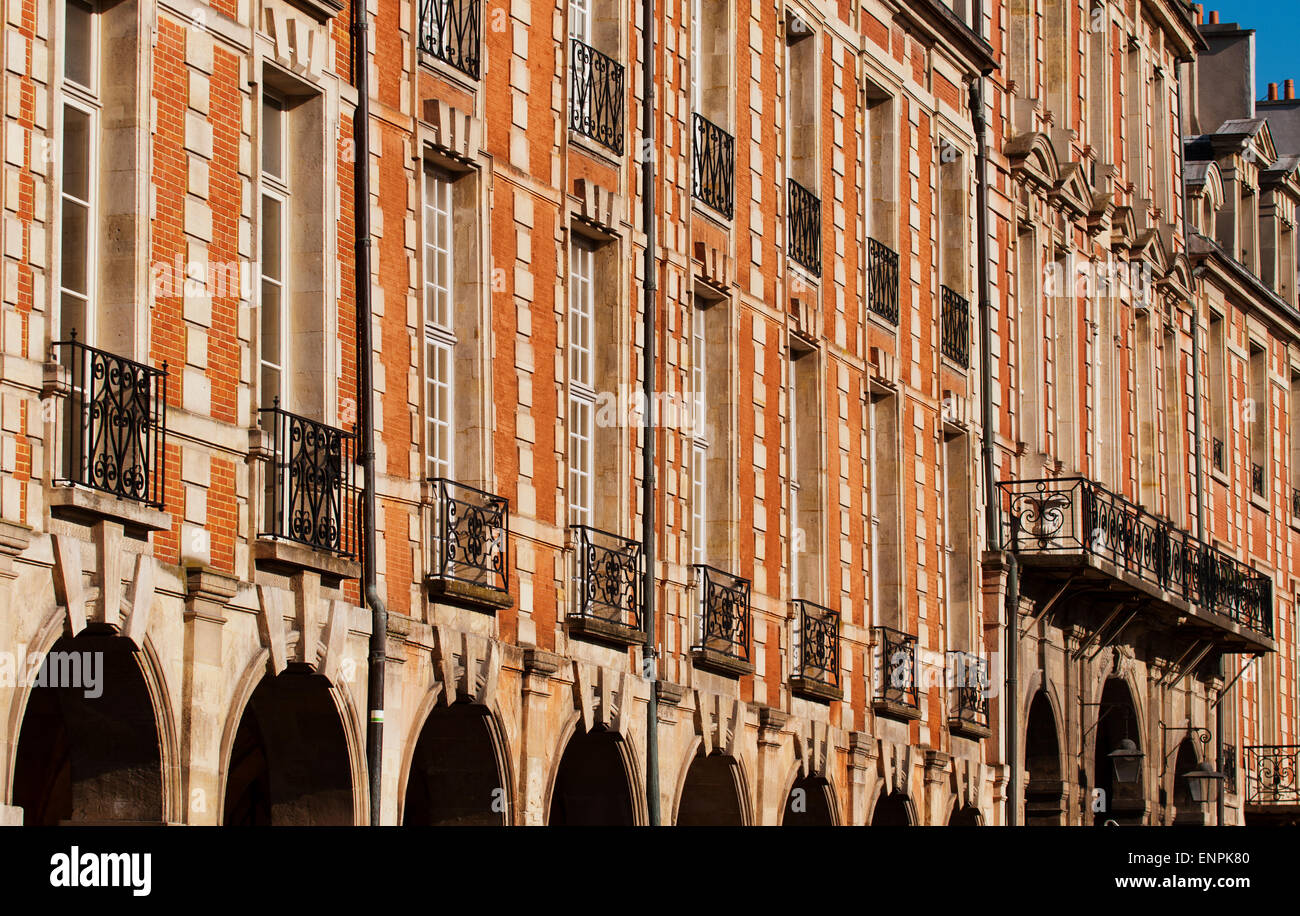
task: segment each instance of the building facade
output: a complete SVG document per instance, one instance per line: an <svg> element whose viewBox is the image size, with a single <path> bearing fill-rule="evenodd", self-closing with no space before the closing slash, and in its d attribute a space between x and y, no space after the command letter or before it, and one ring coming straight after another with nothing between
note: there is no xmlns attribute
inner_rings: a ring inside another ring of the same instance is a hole
<svg viewBox="0 0 1300 916"><path fill-rule="evenodd" d="M369 824L858 824L1214 822L1216 790L1232 823L1286 808L1282 765L1295 739L1293 507L1290 344L1296 306L1295 163L1278 151L1292 107L1199 93L1209 66L1236 74L1231 42L1179 1L677 0L656 3L650 124L640 4L610 0L379 0L362 11L327 0L40 2L5 6L4 303L0 334L0 645L11 676L0 680L0 814L7 823ZM646 411L653 421L652 478L645 481ZM647 300L653 303L653 361L646 355Z"/></svg>

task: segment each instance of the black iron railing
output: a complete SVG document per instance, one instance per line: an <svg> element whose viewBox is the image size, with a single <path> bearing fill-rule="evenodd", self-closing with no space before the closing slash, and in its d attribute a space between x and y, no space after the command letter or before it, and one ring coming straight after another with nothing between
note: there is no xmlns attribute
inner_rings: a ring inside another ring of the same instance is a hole
<svg viewBox="0 0 1300 916"><path fill-rule="evenodd" d="M1234 794L1238 791L1237 772L1237 750L1235 745L1224 743L1223 748L1223 755L1221 771L1224 775L1224 786L1226 791Z"/></svg>
<svg viewBox="0 0 1300 916"><path fill-rule="evenodd" d="M821 202L816 194L790 178L788 184L788 222L790 238L789 247L790 257L813 274L820 277L822 267L821 248Z"/></svg>
<svg viewBox="0 0 1300 916"><path fill-rule="evenodd" d="M77 484L159 508L164 504L165 479L167 368L158 369L81 343L72 330L69 340L52 344L56 361L67 370L69 387L63 411L62 449L58 482Z"/></svg>
<svg viewBox="0 0 1300 916"><path fill-rule="evenodd" d="M1297 770L1300 766L1300 745L1281 746L1246 746L1242 748L1246 787L1245 804L1300 804L1300 785L1297 781Z"/></svg>
<svg viewBox="0 0 1300 916"><path fill-rule="evenodd" d="M571 83L570 128L592 139L621 156L624 150L624 66L578 39L571 39Z"/></svg>
<svg viewBox="0 0 1300 916"><path fill-rule="evenodd" d="M734 138L722 128L697 113L693 117L693 147L692 152L693 196L729 219L734 215Z"/></svg>
<svg viewBox="0 0 1300 916"><path fill-rule="evenodd" d="M968 300L947 286L941 286L941 344L943 354L963 367L969 367L970 311Z"/></svg>
<svg viewBox="0 0 1300 916"><path fill-rule="evenodd" d="M794 677L835 688L840 687L840 617L838 613L807 601L795 600L797 614L793 636Z"/></svg>
<svg viewBox="0 0 1300 916"><path fill-rule="evenodd" d="M1264 496L1266 492L1266 486L1264 469L1261 464L1251 463L1251 484L1253 492L1260 496Z"/></svg>
<svg viewBox="0 0 1300 916"><path fill-rule="evenodd" d="M259 423L268 436L272 460L267 477L267 508L262 535L292 541L346 558L357 556L357 509L353 434L278 408L278 397L275 407L259 410Z"/></svg>
<svg viewBox="0 0 1300 916"><path fill-rule="evenodd" d="M697 651L706 650L746 662L751 659L750 636L750 581L698 563L694 568L699 589L699 604L693 649Z"/></svg>
<svg viewBox="0 0 1300 916"><path fill-rule="evenodd" d="M894 325L899 324L899 256L895 251L874 239L868 237L868 306L871 311Z"/></svg>
<svg viewBox="0 0 1300 916"><path fill-rule="evenodd" d="M508 502L505 498L444 478L431 478L432 491L432 561L429 568L430 575L438 579L456 581L506 591L508 562Z"/></svg>
<svg viewBox="0 0 1300 916"><path fill-rule="evenodd" d="M949 691L949 717L950 727L960 727L989 728L989 675L987 658L963 651L948 651L947 656L947 684Z"/></svg>
<svg viewBox="0 0 1300 916"><path fill-rule="evenodd" d="M642 544L590 526L574 525L572 529L575 541L575 583L576 599L570 612L575 617L604 621L636 630L641 629Z"/></svg>
<svg viewBox="0 0 1300 916"><path fill-rule="evenodd" d="M999 482L1003 497L1003 535L1016 553L1047 555L1091 554L1111 562L1125 571L1197 605L1227 616L1238 624L1266 636L1272 636L1272 581L1230 556L1087 479L1070 478Z"/></svg>
<svg viewBox="0 0 1300 916"><path fill-rule="evenodd" d="M420 51L429 54L476 80L480 77L480 14L481 0L420 0L418 44Z"/></svg>
<svg viewBox="0 0 1300 916"><path fill-rule="evenodd" d="M874 628L877 681L877 698L896 706L915 709L919 708L916 647L917 637L886 626L878 626Z"/></svg>
<svg viewBox="0 0 1300 916"><path fill-rule="evenodd" d="M1212 463L1214 468L1220 471L1226 470L1226 450L1224 440L1219 438L1212 438Z"/></svg>

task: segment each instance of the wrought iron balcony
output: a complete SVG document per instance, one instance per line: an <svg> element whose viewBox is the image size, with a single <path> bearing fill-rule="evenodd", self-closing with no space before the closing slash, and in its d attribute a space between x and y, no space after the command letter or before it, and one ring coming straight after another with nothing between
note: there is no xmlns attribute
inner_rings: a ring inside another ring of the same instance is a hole
<svg viewBox="0 0 1300 916"><path fill-rule="evenodd" d="M476 80L480 77L480 43L481 0L419 0L419 27L418 40L419 50L432 56Z"/></svg>
<svg viewBox="0 0 1300 916"><path fill-rule="evenodd" d="M574 540L574 578L575 598L568 615L569 629L593 636L628 643L639 642L643 636L641 612L642 568L642 546L639 542L588 526L574 525L571 529Z"/></svg>
<svg viewBox="0 0 1300 916"><path fill-rule="evenodd" d="M1244 799L1245 805L1275 805L1300 806L1300 785L1297 781L1297 771L1300 766L1300 745L1246 746L1242 748L1246 790Z"/></svg>
<svg viewBox="0 0 1300 916"><path fill-rule="evenodd" d="M788 182L788 208L789 254L792 259L816 276L820 276L822 268L821 249L821 202L815 193L790 178Z"/></svg>
<svg viewBox="0 0 1300 916"><path fill-rule="evenodd" d="M969 366L970 330L970 309L968 300L947 286L941 286L941 346L944 355L965 368Z"/></svg>
<svg viewBox="0 0 1300 916"><path fill-rule="evenodd" d="M916 651L917 637L887 626L873 627L875 664L877 684L875 704L876 711L906 719L920 718Z"/></svg>
<svg viewBox="0 0 1300 916"><path fill-rule="evenodd" d="M975 737L986 737L990 734L989 723L989 675L987 658L961 651L948 651L947 656L947 684L949 692L949 726L952 731Z"/></svg>
<svg viewBox="0 0 1300 916"><path fill-rule="evenodd" d="M1251 468L1251 486L1254 493L1262 497L1266 495L1266 485L1264 467L1260 464L1252 463Z"/></svg>
<svg viewBox="0 0 1300 916"><path fill-rule="evenodd" d="M722 128L695 112L693 116L693 145L692 149L693 183L693 196L728 219L732 218L734 211L734 138Z"/></svg>
<svg viewBox="0 0 1300 916"><path fill-rule="evenodd" d="M625 108L624 85L624 66L578 39L571 39L571 79L570 128L606 147L621 157L624 151L624 114Z"/></svg>
<svg viewBox="0 0 1300 916"><path fill-rule="evenodd" d="M1213 467L1217 470L1222 471L1226 470L1226 450L1224 440L1219 438L1212 438L1212 461Z"/></svg>
<svg viewBox="0 0 1300 916"><path fill-rule="evenodd" d="M887 246L873 238L868 238L868 308L874 313L897 327L899 320L899 295L900 291L899 270L899 255Z"/></svg>
<svg viewBox="0 0 1300 916"><path fill-rule="evenodd" d="M1224 553L1089 480L1078 477L1001 482L1004 540L1028 566L1105 579L1108 585L1123 583L1159 600L1154 606L1170 610L1174 619L1191 615L1186 627L1198 627L1223 644L1251 651L1273 648L1272 581Z"/></svg>
<svg viewBox="0 0 1300 916"><path fill-rule="evenodd" d="M697 664L732 674L753 672L751 657L751 636L750 581L698 563L694 567L698 588L699 602L692 650Z"/></svg>
<svg viewBox="0 0 1300 916"><path fill-rule="evenodd" d="M507 594L508 546L508 502L505 498L444 478L431 478L431 557L429 565L430 588L434 595L453 601L491 607L510 606Z"/></svg>
<svg viewBox="0 0 1300 916"><path fill-rule="evenodd" d="M276 398L276 407L259 410L259 423L269 438L271 461L267 476L266 501L263 536L293 542L345 558L357 556L357 514L353 434L281 409Z"/></svg>
<svg viewBox="0 0 1300 916"><path fill-rule="evenodd" d="M165 471L167 370L154 368L78 342L74 330L68 340L53 344L54 357L67 374L59 475L55 482L79 485L158 508L164 505Z"/></svg>
<svg viewBox="0 0 1300 916"><path fill-rule="evenodd" d="M838 699L842 697L840 677L840 617L838 613L807 601L797 599L794 603L796 612L792 641L793 659L792 688L799 693L825 699Z"/></svg>

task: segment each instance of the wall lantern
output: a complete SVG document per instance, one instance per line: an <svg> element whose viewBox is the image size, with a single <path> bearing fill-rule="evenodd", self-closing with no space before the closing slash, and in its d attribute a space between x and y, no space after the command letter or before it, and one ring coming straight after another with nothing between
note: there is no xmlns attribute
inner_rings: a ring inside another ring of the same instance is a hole
<svg viewBox="0 0 1300 916"><path fill-rule="evenodd" d="M1144 755L1137 747L1136 743L1131 739L1126 737L1120 741L1117 747L1107 755L1111 762L1113 767L1115 782L1123 785L1133 785L1138 783L1140 778L1140 766Z"/></svg>

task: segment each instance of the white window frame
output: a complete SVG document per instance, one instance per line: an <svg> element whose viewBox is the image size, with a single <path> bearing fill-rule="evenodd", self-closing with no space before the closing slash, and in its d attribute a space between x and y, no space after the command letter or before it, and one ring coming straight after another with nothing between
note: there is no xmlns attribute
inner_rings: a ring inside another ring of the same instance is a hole
<svg viewBox="0 0 1300 916"><path fill-rule="evenodd" d="M289 344L289 280L292 270L289 241L290 214L292 199L285 166L288 160L287 144L289 121L287 109L282 98L264 91L260 108L262 133L258 151L258 162L261 179L260 215L259 280L258 362L259 372L258 379L260 407L269 408L278 400L281 407L288 410L287 400L291 348ZM274 285L280 292L278 308L279 349L272 360L267 351L267 345L263 331L267 322L265 311L267 306L263 292L267 283ZM273 201L279 208L278 277L268 275L265 254L266 214L268 201ZM268 102L278 112L280 145L279 175L265 170L264 143L268 129L267 118ZM278 390L271 392L261 390L263 375L268 370L276 372L279 380Z"/></svg>
<svg viewBox="0 0 1300 916"><path fill-rule="evenodd" d="M702 49L701 16L701 0L690 0L690 60L689 64L692 113L701 113L700 61L699 56Z"/></svg>
<svg viewBox="0 0 1300 916"><path fill-rule="evenodd" d="M454 479L455 379L454 349L457 343L454 327L454 176L427 164L423 174L423 257L422 261L425 356L425 469L427 477Z"/></svg>
<svg viewBox="0 0 1300 916"><path fill-rule="evenodd" d="M571 524L591 525L593 505L593 461L594 417L596 396L593 385L593 334L594 310L595 248L588 242L574 235L570 248L569 333L569 504Z"/></svg>
<svg viewBox="0 0 1300 916"><path fill-rule="evenodd" d="M800 556L798 550L798 533L801 521L799 465L798 456L797 385L796 354L787 341L786 355L787 373L787 398L786 405L788 438L786 451L787 459L787 474L789 493L790 518L789 541L790 546L789 563L789 587L791 597L800 597Z"/></svg>
<svg viewBox="0 0 1300 916"><path fill-rule="evenodd" d="M592 5L592 0L569 0L569 36L591 46Z"/></svg>
<svg viewBox="0 0 1300 916"><path fill-rule="evenodd" d="M62 266L67 257L62 247L62 232L60 236L59 302L57 308L60 318L59 337L66 340L73 329L62 327L63 299L69 296L81 300L85 326L75 329L81 342L93 346L97 337L95 302L98 279L98 232L100 209L99 181L101 102L99 97L102 35L100 11L94 2L83 2L78 4L90 13L90 33L89 37L91 85L86 85L68 76L66 53L62 54L59 63L61 82L61 102L58 115L59 211L60 228L63 224L63 212L69 202L85 211L86 238L83 250L77 253L84 259L85 291L72 290L65 285ZM70 108L87 116L88 147L86 156L87 174L86 179L87 197L83 199L69 193L62 172L62 164L67 162L67 139L64 127L65 111ZM66 7L71 4L65 3L60 13L64 48L68 47Z"/></svg>
<svg viewBox="0 0 1300 916"><path fill-rule="evenodd" d="M706 563L707 553L705 540L708 515L707 498L707 464L710 446L706 421L707 401L707 347L705 310L697 304L692 314L691 363L691 375L694 406L691 470L691 527L692 561L695 565Z"/></svg>

